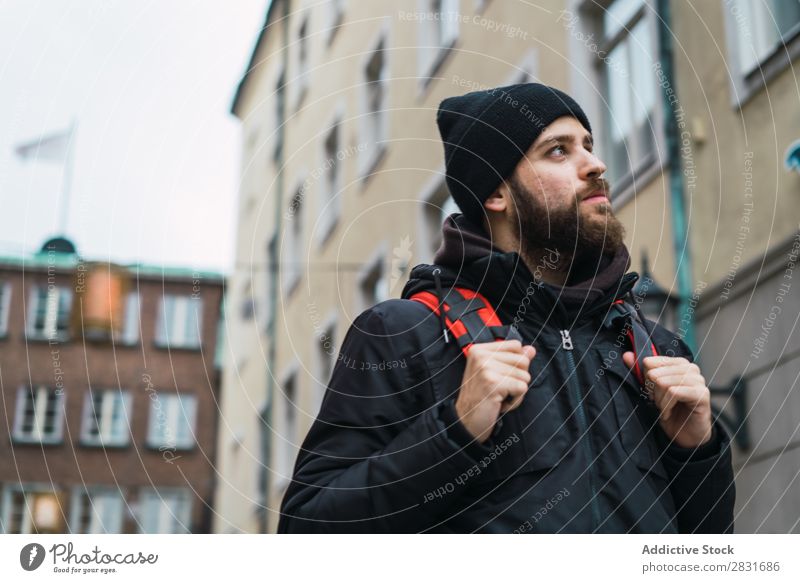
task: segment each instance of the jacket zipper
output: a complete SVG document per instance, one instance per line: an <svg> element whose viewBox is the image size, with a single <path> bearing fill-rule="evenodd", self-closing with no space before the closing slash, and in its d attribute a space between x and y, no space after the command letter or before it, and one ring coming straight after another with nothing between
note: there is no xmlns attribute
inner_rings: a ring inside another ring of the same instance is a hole
<svg viewBox="0 0 800 583"><path fill-rule="evenodd" d="M577 369L573 354L573 343L568 330L560 330L562 342L562 348L566 355L570 370L569 375L569 384L573 391L577 406L578 419L582 438L585 444L585 451L588 456L588 461L590 464L588 475L592 498L590 504L594 523L592 531L597 529L601 521L600 512L595 483L594 472L594 462L595 456L594 451L588 431L588 426L585 412L582 401L582 392L577 382Z"/></svg>

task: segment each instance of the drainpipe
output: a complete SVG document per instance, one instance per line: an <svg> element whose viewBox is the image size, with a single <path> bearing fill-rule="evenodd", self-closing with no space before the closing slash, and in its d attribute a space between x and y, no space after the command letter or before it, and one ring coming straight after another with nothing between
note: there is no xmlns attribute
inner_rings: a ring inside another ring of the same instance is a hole
<svg viewBox="0 0 800 583"><path fill-rule="evenodd" d="M697 350L695 335L695 324L693 314L689 303L692 297L692 265L686 216L686 208L680 146L677 123L673 114L673 105L669 100L667 88L671 88L675 95L678 95L673 74L673 48L670 24L670 0L656 0L656 14L658 21L659 59L664 78L662 95L664 115L664 132L669 163L669 177L670 205L673 235L673 246L676 266L679 303L677 307L679 326L683 332L683 339L695 355Z"/></svg>
<svg viewBox="0 0 800 583"><path fill-rule="evenodd" d="M279 250L277 245L270 244L268 250L269 293L271 310L266 332L269 345L267 363L267 403L262 414L262 430L265 434L264 444L266 449L265 466L260 471L265 472L265 478L263 482L265 507L269 505L271 475L269 469L271 465L272 430L274 426L272 415L274 409L276 346L275 338L276 322L276 310L278 299ZM290 10L290 0L282 0L283 10L281 17L282 43L282 74L280 78L280 86L276 92L278 126L276 136L279 144L276 150L276 163L278 172L275 183L276 187L274 192L275 208L274 233L280 233L282 228L282 201L284 189L285 134L286 88L286 80L288 76L289 16ZM261 532L267 532L268 524L268 509L260 509Z"/></svg>

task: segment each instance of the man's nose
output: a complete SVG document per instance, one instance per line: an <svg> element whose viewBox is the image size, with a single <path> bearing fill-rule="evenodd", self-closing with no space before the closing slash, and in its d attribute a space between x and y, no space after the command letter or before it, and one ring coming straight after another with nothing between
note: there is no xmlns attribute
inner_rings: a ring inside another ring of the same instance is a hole
<svg viewBox="0 0 800 583"><path fill-rule="evenodd" d="M587 179L596 179L603 175L606 172L607 168L603 161L593 152L586 150L584 153L585 157L581 168L582 178Z"/></svg>

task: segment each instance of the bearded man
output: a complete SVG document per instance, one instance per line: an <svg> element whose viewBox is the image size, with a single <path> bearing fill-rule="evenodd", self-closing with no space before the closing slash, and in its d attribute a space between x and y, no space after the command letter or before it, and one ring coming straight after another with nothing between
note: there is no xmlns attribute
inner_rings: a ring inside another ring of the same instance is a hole
<svg viewBox="0 0 800 583"><path fill-rule="evenodd" d="M686 343L662 326L642 318L629 300L639 274L631 271L624 229L612 212L605 166L594 151L591 125L574 99L552 87L529 83L479 91L443 100L436 117L444 145L447 187L461 211L445 219L442 244L431 265L416 265L400 299L387 300L361 313L349 328L319 414L300 450L292 480L282 502L279 532L431 532L716 533L733 531L734 488L729 435L711 416L709 389Z"/></svg>

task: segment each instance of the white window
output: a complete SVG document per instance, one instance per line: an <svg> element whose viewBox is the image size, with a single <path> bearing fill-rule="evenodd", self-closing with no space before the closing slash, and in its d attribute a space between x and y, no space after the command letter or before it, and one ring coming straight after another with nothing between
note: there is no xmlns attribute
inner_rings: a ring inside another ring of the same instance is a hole
<svg viewBox="0 0 800 583"><path fill-rule="evenodd" d="M299 404L297 400L299 383L297 369L286 376L282 386L282 407L282 428L277 439L276 482L279 490L288 484L292 475L294 463L298 448L298 412Z"/></svg>
<svg viewBox="0 0 800 583"><path fill-rule="evenodd" d="M120 446L128 444L129 440L129 417L131 409L131 396L129 392L115 389L93 390L88 392L84 404L82 435L82 442L87 445Z"/></svg>
<svg viewBox="0 0 800 583"><path fill-rule="evenodd" d="M115 341L121 344L132 345L137 343L140 337L140 296L138 292L131 292L127 294L125 306L124 319L122 329L116 335Z"/></svg>
<svg viewBox="0 0 800 583"><path fill-rule="evenodd" d="M254 318L255 314L255 300L253 288L253 283L251 279L249 279L242 285L242 295L240 309L240 315L242 320L250 320Z"/></svg>
<svg viewBox="0 0 800 583"><path fill-rule="evenodd" d="M199 348L201 337L202 309L202 298L190 296L164 295L160 307L156 341L161 346L172 348Z"/></svg>
<svg viewBox="0 0 800 583"><path fill-rule="evenodd" d="M3 487L0 502L0 532L7 534L58 533L64 532L65 528L63 514L60 501L60 494L43 486L8 484Z"/></svg>
<svg viewBox="0 0 800 583"><path fill-rule="evenodd" d="M419 24L419 35L418 72L424 86L433 76L456 41L459 33L459 0L418 0L420 11L424 15Z"/></svg>
<svg viewBox="0 0 800 583"><path fill-rule="evenodd" d="M428 251L431 259L439 248L442 242L443 234L442 230L445 219L451 214L456 213L460 213L460 210L450 194L448 189L444 180L441 180L436 189L428 198L424 206L424 227L427 231L426 235L426 239L429 243Z"/></svg>
<svg viewBox="0 0 800 583"><path fill-rule="evenodd" d="M647 18L646 3L642 0L617 0L610 5L603 15L603 33L605 56L600 63L608 101L607 132L607 150L608 178L613 186L612 197L632 184L634 175L647 169L656 162L656 140L654 116L657 99L657 81L651 65L656 60L652 18Z"/></svg>
<svg viewBox="0 0 800 583"><path fill-rule="evenodd" d="M386 54L386 39L382 37L365 65L362 89L363 114L360 119L362 134L361 142L366 149L364 155L360 157L361 163L360 173L364 179L369 175L386 149L388 114L387 106L388 88Z"/></svg>
<svg viewBox="0 0 800 583"><path fill-rule="evenodd" d="M275 309L274 305L275 301L274 293L277 293L277 288L273 290L273 283L278 276L279 253L278 250L278 236L276 232L269 239L267 245L267 265L266 276L267 280L266 291L264 321L265 330L269 330L275 315Z"/></svg>
<svg viewBox="0 0 800 583"><path fill-rule="evenodd" d="M319 231L319 237L321 244L326 241L336 224L341 212L341 197L340 193L342 169L342 161L338 159L341 153L340 139L341 135L340 124L337 120L333 125L324 142L324 156L323 167L325 171L321 190L322 198L320 206Z"/></svg>
<svg viewBox="0 0 800 583"><path fill-rule="evenodd" d="M63 390L41 386L28 387L24 386L18 389L17 394L14 430L14 439L18 441L42 443L59 443L62 438L64 416L63 405Z"/></svg>
<svg viewBox="0 0 800 583"><path fill-rule="evenodd" d="M0 282L0 337L6 336L8 332L8 325L10 309L11 290L11 286L10 282Z"/></svg>
<svg viewBox="0 0 800 583"><path fill-rule="evenodd" d="M111 488L91 488L77 488L73 490L70 517L70 531L75 534L117 534L122 533L125 510L125 504L121 491Z"/></svg>
<svg viewBox="0 0 800 583"><path fill-rule="evenodd" d="M726 5L731 12L733 26L736 31L735 38L740 73L746 75L756 69L760 64L800 31L800 3L796 0L733 0Z"/></svg>
<svg viewBox="0 0 800 583"><path fill-rule="evenodd" d="M275 86L275 107L273 111L275 123L273 125L275 129L273 134L274 138L273 160L277 165L282 157L285 128L280 126L285 123L284 116L286 92L286 76L284 71L281 71Z"/></svg>
<svg viewBox="0 0 800 583"><path fill-rule="evenodd" d="M188 449L195 446L195 429L197 410L197 397L192 394L167 394L155 392L150 395L150 411L147 443L149 447L158 448L163 447L181 449Z"/></svg>
<svg viewBox="0 0 800 583"><path fill-rule="evenodd" d="M303 20L298 30L298 39L297 43L298 57L298 73L296 81L297 92L295 105L298 109L308 89L309 83L309 40L308 36L309 28L309 18L307 15Z"/></svg>
<svg viewBox="0 0 800 583"><path fill-rule="evenodd" d="M333 37L336 36L336 32L342 24L344 17L344 0L328 0L328 25L327 27L328 45L333 41Z"/></svg>
<svg viewBox="0 0 800 583"><path fill-rule="evenodd" d="M359 287L361 298L361 308L366 309L388 299L388 279L386 275L383 258L383 254L379 253L377 257L369 263L367 267L361 275Z"/></svg>
<svg viewBox="0 0 800 583"><path fill-rule="evenodd" d="M284 296L290 295L299 282L301 275L301 263L303 259L304 237L303 213L305 205L303 187L301 186L295 192L290 202L287 215L286 234L282 250L282 267L283 289Z"/></svg>
<svg viewBox="0 0 800 583"><path fill-rule="evenodd" d="M62 339L68 337L70 313L72 298L72 291L68 287L43 285L32 288L28 319L28 336L33 338L46 339Z"/></svg>
<svg viewBox="0 0 800 583"><path fill-rule="evenodd" d="M330 44L334 37L343 20L344 14L344 0L329 0L327 3L327 43Z"/></svg>
<svg viewBox="0 0 800 583"><path fill-rule="evenodd" d="M140 491L139 503L140 523L140 532L148 534L179 534L191 532L191 505L192 501L190 492L186 490L155 490L150 489Z"/></svg>
<svg viewBox="0 0 800 583"><path fill-rule="evenodd" d="M335 319L331 319L317 338L317 344L316 348L317 356L317 360L316 389L311 407L309 411L310 415L315 416L318 414L322 401L333 371L337 356L337 350L335 334L336 330L336 323Z"/></svg>

